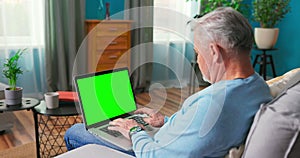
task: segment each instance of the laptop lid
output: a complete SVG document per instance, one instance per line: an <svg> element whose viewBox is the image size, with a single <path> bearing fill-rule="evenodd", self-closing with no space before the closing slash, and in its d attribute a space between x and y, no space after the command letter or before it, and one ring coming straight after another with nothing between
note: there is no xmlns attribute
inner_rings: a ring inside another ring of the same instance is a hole
<svg viewBox="0 0 300 158"><path fill-rule="evenodd" d="M127 116L132 112L136 110L136 105L134 95L130 81L128 68L121 68L119 69L111 70L88 74L77 76L75 78L76 91L78 92L79 102L83 116L84 123L87 129L94 127L98 127L106 124L110 121L117 118L121 117L123 118Z"/></svg>

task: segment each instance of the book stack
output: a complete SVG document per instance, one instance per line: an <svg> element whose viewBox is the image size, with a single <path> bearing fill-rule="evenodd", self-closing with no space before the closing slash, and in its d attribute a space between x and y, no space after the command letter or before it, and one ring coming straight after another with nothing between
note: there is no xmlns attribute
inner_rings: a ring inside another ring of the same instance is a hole
<svg viewBox="0 0 300 158"><path fill-rule="evenodd" d="M69 91L58 91L59 95L59 102L60 106L62 104L69 104L73 103L74 104L75 102L79 102L78 96L77 92Z"/></svg>

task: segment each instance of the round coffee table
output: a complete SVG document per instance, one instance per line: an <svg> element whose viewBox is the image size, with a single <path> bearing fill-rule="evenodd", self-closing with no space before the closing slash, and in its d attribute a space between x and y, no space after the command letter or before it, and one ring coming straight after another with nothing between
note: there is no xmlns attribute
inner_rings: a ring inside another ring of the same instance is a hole
<svg viewBox="0 0 300 158"><path fill-rule="evenodd" d="M45 101L41 101L39 105L33 108L35 127L37 156L38 158L43 157L54 157L67 151L67 149L64 140L64 135L67 129L71 127L73 124L77 123L82 122L74 102L65 102L59 101L59 107L55 109L47 109Z"/></svg>
<svg viewBox="0 0 300 158"><path fill-rule="evenodd" d="M22 104L16 105L8 105L5 103L5 99L1 99L0 102L0 113L14 111L24 110L28 110L32 109L40 103L40 101L36 99L32 98L22 98ZM2 131L0 131L0 134L3 134L4 133L6 129ZM11 126L13 125L12 123Z"/></svg>
<svg viewBox="0 0 300 158"><path fill-rule="evenodd" d="M14 111L25 110L29 110L33 108L39 104L40 102L39 100L32 98L22 98L22 104L16 105L8 105L5 103L5 99L0 100L0 113L8 111Z"/></svg>

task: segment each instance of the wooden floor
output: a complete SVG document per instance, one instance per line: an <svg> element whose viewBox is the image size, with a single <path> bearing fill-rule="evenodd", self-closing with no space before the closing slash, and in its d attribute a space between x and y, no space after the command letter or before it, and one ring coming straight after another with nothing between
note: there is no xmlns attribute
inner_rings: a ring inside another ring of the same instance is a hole
<svg viewBox="0 0 300 158"><path fill-rule="evenodd" d="M12 117L14 124L13 128L7 131L5 131L5 133L0 135L0 150L11 148L17 146L35 141L34 128L34 124L32 111L28 111L22 110L24 111L17 111L12 113L13 115Z"/></svg>
<svg viewBox="0 0 300 158"><path fill-rule="evenodd" d="M174 112L178 111L181 106L182 102L188 97L188 88L179 89L175 88L171 88L166 90L164 89L155 89L147 93L136 94L136 99L137 103L143 106L150 107L156 109L162 113L167 116L171 116ZM24 111L19 111L13 112L13 119L14 125L12 129L5 131L5 133L0 135L0 150L8 149L17 146L29 143L35 141L34 124L32 111L28 111L22 110ZM195 91L203 89L204 88L200 88Z"/></svg>

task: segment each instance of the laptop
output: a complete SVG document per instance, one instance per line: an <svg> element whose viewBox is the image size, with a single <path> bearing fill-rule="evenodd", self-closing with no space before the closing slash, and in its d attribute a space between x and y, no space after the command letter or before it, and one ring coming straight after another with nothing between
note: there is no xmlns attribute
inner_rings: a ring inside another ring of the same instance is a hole
<svg viewBox="0 0 300 158"><path fill-rule="evenodd" d="M133 118L146 127L146 131L149 135L153 136L157 130L146 123L140 118L143 116L137 116L132 113L137 109L134 95L131 84L129 74L128 68L121 68L117 69L93 73L76 76L74 78L76 90L78 94L80 108L83 115L83 119L86 129L91 133L99 137L104 140L109 142L125 150L132 150L132 145L131 141L126 138L120 133L116 131L112 131L107 129L109 122L115 119L120 118Z"/></svg>

